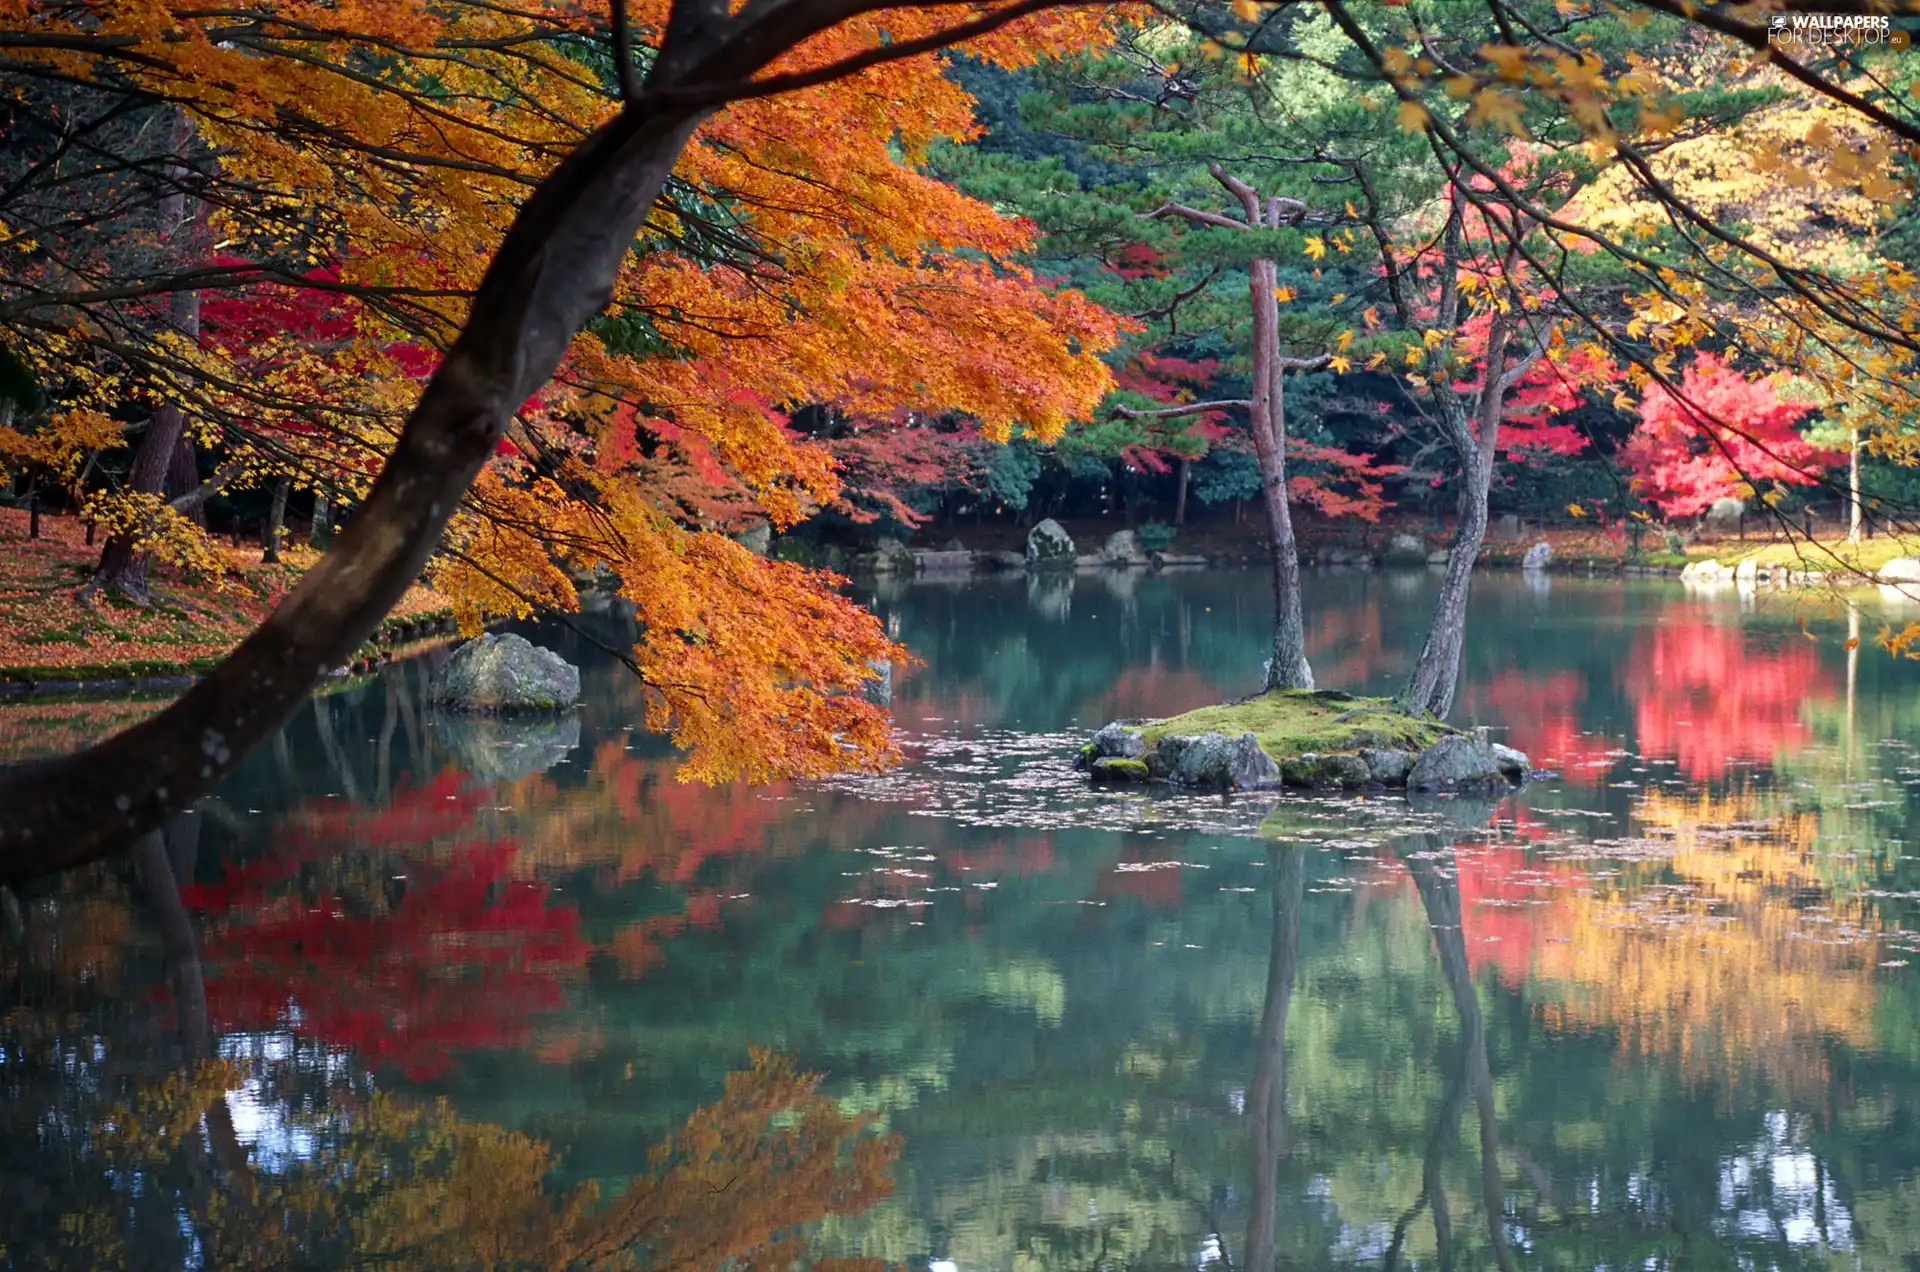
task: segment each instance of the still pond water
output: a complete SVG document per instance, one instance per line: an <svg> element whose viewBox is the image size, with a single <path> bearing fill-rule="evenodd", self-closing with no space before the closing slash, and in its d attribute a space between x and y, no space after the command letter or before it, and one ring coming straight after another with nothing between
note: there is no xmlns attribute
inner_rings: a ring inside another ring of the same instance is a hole
<svg viewBox="0 0 1920 1272"><path fill-rule="evenodd" d="M128 861L37 885L10 905L0 958L0 1267L707 1267L857 1259L938 1271L1319 1268L1915 1268L1920 1228L1920 665L1888 658L1871 638L1906 615L1871 597L1856 611L1684 594L1678 586L1493 575L1477 580L1458 722L1487 725L1559 774L1495 805L1379 798L1173 797L1090 791L1066 761L1086 731L1112 718L1171 712L1248 690L1264 654L1263 575L1259 573L901 584L870 599L923 665L897 675L894 703L910 762L890 776L758 789L683 787L618 664L565 630L545 637L587 668L579 725L509 737L422 708L423 664L318 700L213 801ZM1434 584L1428 575L1317 574L1308 579L1314 664L1322 686L1390 691L1413 656Z"/></svg>

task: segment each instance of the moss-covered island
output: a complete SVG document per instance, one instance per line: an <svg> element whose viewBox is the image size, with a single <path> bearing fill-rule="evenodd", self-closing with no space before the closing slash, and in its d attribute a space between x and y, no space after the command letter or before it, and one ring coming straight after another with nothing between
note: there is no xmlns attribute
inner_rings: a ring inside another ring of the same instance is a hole
<svg viewBox="0 0 1920 1272"><path fill-rule="evenodd" d="M1405 713L1386 698L1364 698L1337 691L1279 690L1158 720L1113 722L1100 730L1081 750L1077 763L1098 783L1162 782L1198 788L1263 789L1278 787L1365 789L1369 787L1427 790L1489 789L1524 782L1530 769L1525 754L1469 734L1430 717Z"/></svg>

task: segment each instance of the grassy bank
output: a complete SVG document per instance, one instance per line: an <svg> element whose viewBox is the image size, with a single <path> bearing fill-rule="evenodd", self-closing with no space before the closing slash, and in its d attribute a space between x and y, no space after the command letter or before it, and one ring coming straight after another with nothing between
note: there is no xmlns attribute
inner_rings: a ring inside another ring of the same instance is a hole
<svg viewBox="0 0 1920 1272"><path fill-rule="evenodd" d="M305 547L283 549L281 564L263 564L259 548L220 548L225 571L217 578L189 579L159 568L153 582L165 601L145 607L103 592L83 602L79 595L92 573L100 548L86 545L84 526L75 518L42 515L39 539L29 538L26 512L0 508L0 685L65 685L192 676L215 664L258 625L319 556ZM382 625L376 644L391 643L451 619L452 607L445 597L416 585Z"/></svg>

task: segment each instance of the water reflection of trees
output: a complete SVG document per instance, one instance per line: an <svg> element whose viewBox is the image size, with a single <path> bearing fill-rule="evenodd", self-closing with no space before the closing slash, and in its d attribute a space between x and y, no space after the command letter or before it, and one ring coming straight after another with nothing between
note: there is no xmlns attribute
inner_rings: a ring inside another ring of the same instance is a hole
<svg viewBox="0 0 1920 1272"><path fill-rule="evenodd" d="M58 965L22 975L33 950L7 941L7 985L25 998L0 1027L0 1072L9 1126L0 1150L0 1249L10 1267L115 1269L400 1266L423 1268L788 1268L807 1253L810 1227L830 1214L860 1211L887 1194L899 1140L879 1132L870 1115L845 1112L787 1058L763 1050L724 1081L722 1093L645 1153L646 1168L608 1196L592 1183L554 1188L557 1154L539 1138L462 1116L450 1105L381 1090L352 1051L301 1036L294 1026L226 1034L212 1026L190 914L182 901L168 846L157 833L138 844L123 902L136 949L152 953L170 990L172 1015L129 974L99 984L100 963L77 981Z"/></svg>

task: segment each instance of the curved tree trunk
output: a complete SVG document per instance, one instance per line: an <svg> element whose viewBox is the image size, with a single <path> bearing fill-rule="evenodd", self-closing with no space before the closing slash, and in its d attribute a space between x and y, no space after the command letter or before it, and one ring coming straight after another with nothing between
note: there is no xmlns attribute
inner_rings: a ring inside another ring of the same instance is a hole
<svg viewBox="0 0 1920 1272"><path fill-rule="evenodd" d="M789 49L863 10L855 0L747 6L735 13L715 0L675 0L640 97L588 136L531 192L488 266L460 333L422 392L387 463L341 538L245 642L166 710L75 755L0 768L0 880L44 873L112 854L213 788L286 720L322 675L352 654L423 569L456 507L523 401L549 379L578 329L608 305L636 236L695 128L730 98L770 92L748 82ZM905 40L778 81L793 89L979 36L1046 5L1036 0L992 11L917 40Z"/></svg>

